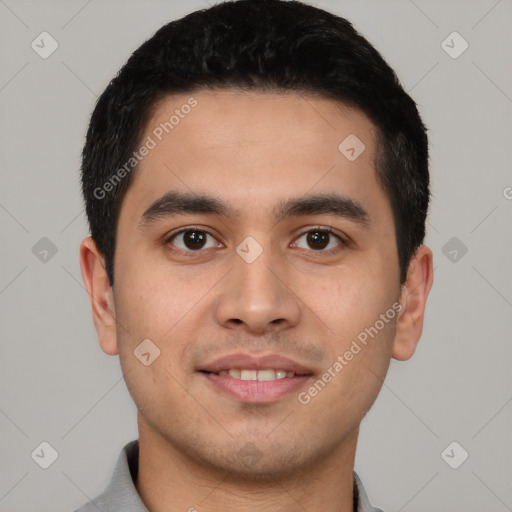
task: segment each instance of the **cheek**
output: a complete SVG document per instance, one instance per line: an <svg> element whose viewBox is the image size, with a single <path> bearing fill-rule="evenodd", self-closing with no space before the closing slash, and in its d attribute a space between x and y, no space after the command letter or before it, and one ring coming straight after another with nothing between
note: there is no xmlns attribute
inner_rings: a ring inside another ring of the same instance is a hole
<svg viewBox="0 0 512 512"><path fill-rule="evenodd" d="M116 313L120 322L127 324L129 331L135 335L159 339L165 338L171 331L179 326L181 319L190 313L208 288L208 279L195 279L188 275L184 276L181 268L173 268L165 261L149 261L138 266L131 264L119 269L120 278L116 283Z"/></svg>
<svg viewBox="0 0 512 512"><path fill-rule="evenodd" d="M391 308L398 295L391 291L394 287L383 277L379 277L363 268L357 269L352 268L340 271L336 276L331 276L323 282L321 286L308 287L309 291L304 294L305 302L309 304L328 329L333 338L339 339L341 343L354 338L366 328L374 325L377 320ZM392 320L395 312L391 311L387 320Z"/></svg>
<svg viewBox="0 0 512 512"><path fill-rule="evenodd" d="M186 393L183 386L179 384L182 379L180 375L175 375L169 366L164 352L149 366L143 365L132 353L126 352L120 355L120 360L125 382L129 392L138 409L143 415L145 419L156 427L163 424L177 424L183 415L175 414L170 416L169 411L178 411L191 400L190 396Z"/></svg>
<svg viewBox="0 0 512 512"><path fill-rule="evenodd" d="M325 410L340 410L343 415L346 407L350 408L354 414L362 418L376 399L389 365L396 327L397 311L393 307L396 302L395 294L390 292L389 283L384 283L382 278L378 283L371 274L359 275L352 273L350 277L331 285L331 293L319 294L315 301L323 306L322 320L329 327L328 336L329 342L324 341L329 354L329 359L326 363L326 379L330 381L322 393Z"/></svg>
<svg viewBox="0 0 512 512"><path fill-rule="evenodd" d="M131 380L139 386L137 379L141 379L141 387L147 389L151 387L158 388L164 381L169 384L162 389L174 387L173 376L181 382L185 377L186 372L184 354L188 346L197 338L199 327L208 323L208 293L218 280L218 277L200 273L195 277L178 269L158 264L141 266L145 271L135 271L135 266L125 267L119 274L120 278L116 283L116 315L118 322L117 337L120 359L124 370L134 370L130 375ZM159 353L156 361L146 368L136 357L134 353L141 352L138 348L144 340L151 340L149 351ZM175 393L179 394L179 389L173 389ZM151 343L156 346L153 350Z"/></svg>
<svg viewBox="0 0 512 512"><path fill-rule="evenodd" d="M358 424L371 407L377 397L389 366L390 358L390 340L394 337L395 321L391 320L381 329L371 330L375 325L375 321L365 329L353 329L358 334L351 336L345 333L332 338L331 347L331 356L324 369L323 373L299 397L299 402L309 409L308 414L316 419L319 424L323 424L333 430L348 428L353 425L356 418Z"/></svg>

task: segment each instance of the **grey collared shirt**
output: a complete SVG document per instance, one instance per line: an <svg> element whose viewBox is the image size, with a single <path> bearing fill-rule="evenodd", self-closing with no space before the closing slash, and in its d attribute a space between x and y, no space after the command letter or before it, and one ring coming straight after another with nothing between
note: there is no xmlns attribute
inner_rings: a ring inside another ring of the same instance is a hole
<svg viewBox="0 0 512 512"><path fill-rule="evenodd" d="M126 444L122 450L119 456L110 482L105 491L94 500L89 502L74 512L149 512L142 501L138 493L134 484L138 473L139 451L138 439ZM373 507L370 503L359 478L354 471L354 495L357 505L356 512L382 512L381 510Z"/></svg>

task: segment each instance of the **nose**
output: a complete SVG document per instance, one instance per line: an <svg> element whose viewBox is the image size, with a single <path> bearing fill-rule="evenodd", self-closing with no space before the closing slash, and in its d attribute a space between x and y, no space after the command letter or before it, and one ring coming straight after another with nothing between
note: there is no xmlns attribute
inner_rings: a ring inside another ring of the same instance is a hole
<svg viewBox="0 0 512 512"><path fill-rule="evenodd" d="M215 302L215 314L218 324L224 327L235 330L243 330L254 335L263 335L275 331L279 331L296 326L300 320L302 310L299 298L294 293L287 282L287 276L283 268L272 261L265 250L255 261L249 264L236 254L234 265L223 285Z"/></svg>

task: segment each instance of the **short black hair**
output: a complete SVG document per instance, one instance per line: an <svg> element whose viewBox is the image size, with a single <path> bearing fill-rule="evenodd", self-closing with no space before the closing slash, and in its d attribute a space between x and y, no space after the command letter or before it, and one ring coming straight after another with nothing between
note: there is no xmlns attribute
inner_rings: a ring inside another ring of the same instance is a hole
<svg viewBox="0 0 512 512"><path fill-rule="evenodd" d="M128 161L135 171L136 163L133 157L152 109L158 101L169 94L190 92L203 89L235 88L249 90L308 93L358 108L376 125L378 134L377 154L375 163L377 178L390 201L394 217L401 285L405 281L410 260L424 239L429 199L428 143L427 132L414 101L403 89L396 75L380 54L346 19L299 1L271 0L240 0L223 2L207 9L196 11L161 28L135 51L99 98L92 114L82 154L82 188L92 238L104 257L110 284L114 283L114 261L117 223L122 202L134 173L126 171Z"/></svg>

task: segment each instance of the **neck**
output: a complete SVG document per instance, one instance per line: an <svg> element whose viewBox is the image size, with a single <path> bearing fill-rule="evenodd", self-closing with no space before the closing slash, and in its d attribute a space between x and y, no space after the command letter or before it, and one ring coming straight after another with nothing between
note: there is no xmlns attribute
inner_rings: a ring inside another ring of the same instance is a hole
<svg viewBox="0 0 512 512"><path fill-rule="evenodd" d="M299 510L321 510L325 512L354 512L353 492L353 470L358 431L351 433L341 446L320 457L318 461L287 476L270 474L253 478L226 469L210 467L192 458L155 432L146 424L139 421L139 468L136 487L149 512L172 512L176 511L199 512L251 512L271 510L275 512L295 512Z"/></svg>

